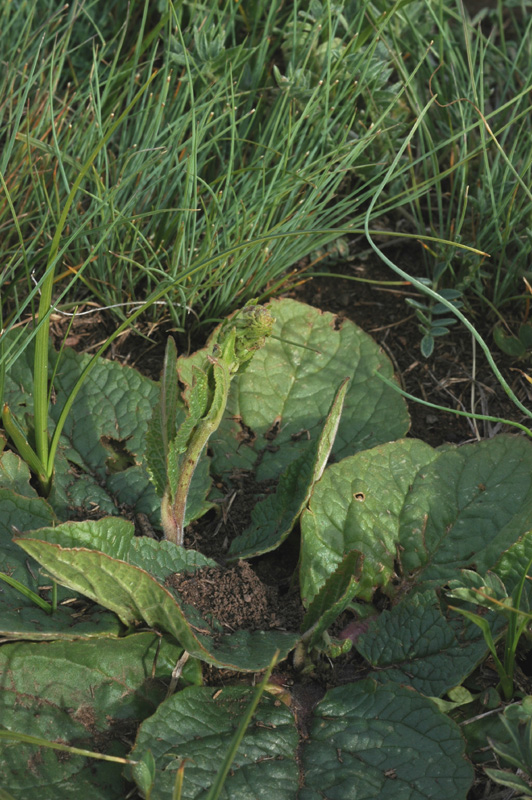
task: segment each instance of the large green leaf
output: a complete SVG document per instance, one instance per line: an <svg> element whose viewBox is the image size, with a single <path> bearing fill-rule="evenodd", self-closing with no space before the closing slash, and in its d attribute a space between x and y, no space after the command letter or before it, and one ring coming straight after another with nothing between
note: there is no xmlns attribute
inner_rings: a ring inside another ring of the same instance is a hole
<svg viewBox="0 0 532 800"><path fill-rule="evenodd" d="M233 560L260 555L279 546L288 536L308 501L315 483L321 477L331 451L340 420L343 405L348 385L344 380L335 397L322 429L317 438L308 451L291 463L280 478L275 494L268 496L254 507L250 526L239 536L232 541L228 556Z"/></svg>
<svg viewBox="0 0 532 800"><path fill-rule="evenodd" d="M60 604L52 616L41 609L14 589L2 584L0 598L0 636L5 639L34 641L88 639L117 636L121 633L122 627L117 617L99 606L77 602L72 608L72 604L63 606Z"/></svg>
<svg viewBox="0 0 532 800"><path fill-rule="evenodd" d="M444 614L434 590L429 590L408 597L389 611L384 611L375 619L370 622L368 630L357 638L355 646L362 656L378 671L375 676L380 682L389 680L411 686L426 695L438 697L459 684L468 676L487 653L487 648L482 634L476 626L458 615Z"/></svg>
<svg viewBox="0 0 532 800"><path fill-rule="evenodd" d="M272 336L255 355L245 370L233 380L225 419L210 444L214 454L213 471L219 475L236 468L249 469L256 466L256 479L276 478L316 440L330 408L337 387L348 376L350 380L343 413L333 449L334 457L339 458L404 435L408 429L409 421L405 403L399 395L377 378L376 371L389 378L393 376L392 364L373 339L352 323L293 300L284 299L271 302L271 311L276 320ZM191 370L180 360L182 373Z"/></svg>
<svg viewBox="0 0 532 800"><path fill-rule="evenodd" d="M30 498L17 494L10 490L0 489L0 571L4 572L35 591L38 586L38 582L32 575L26 564L27 559L17 546L12 541L13 537L27 530L31 530L52 524L55 518L52 509L42 498Z"/></svg>
<svg viewBox="0 0 532 800"><path fill-rule="evenodd" d="M464 744L458 726L438 710L433 702L408 688L393 684L380 685L369 679L330 690L314 711L315 719L302 758L306 786L298 794L299 800L429 800L465 800L473 779L473 767L464 759Z"/></svg>
<svg viewBox="0 0 532 800"><path fill-rule="evenodd" d="M34 736L82 748L125 757L128 749L126 742L134 735L136 724L152 714L164 697L166 688L158 678L169 677L183 649L164 641L160 643L154 633L140 633L121 640L103 639L93 642L20 643L4 645L0 650L0 672L3 676L0 698L0 729ZM57 752L47 748L6 740L0 742L0 771L3 787L19 800L77 800L82 797L100 800L123 800L127 793L127 786L121 775L122 766Z"/></svg>
<svg viewBox="0 0 532 800"><path fill-rule="evenodd" d="M171 541L157 541L144 537L134 537L129 548L127 559L129 563L145 570L160 582L164 582L169 576L177 572L192 572L204 566L217 566L217 562L196 551L177 547Z"/></svg>
<svg viewBox="0 0 532 800"><path fill-rule="evenodd" d="M6 488L0 488L0 570L37 595L42 587L51 583L39 575L39 566L13 542L13 535L52 524L56 518L50 505L42 498L37 497L29 482L29 471L25 463L11 452L3 452L0 461L0 480ZM46 613L12 586L0 581L0 636L6 638L45 639L64 638L68 639L107 635L118 635L120 628L117 618L100 607L87 608L80 614L82 608L72 609L70 605L60 606L53 615ZM60 602L73 595L61 589L58 596Z"/></svg>
<svg viewBox="0 0 532 800"><path fill-rule="evenodd" d="M107 552L79 546L76 536L76 523L66 523L53 529L42 529L38 534L41 539L31 538L17 539L18 544L41 564L50 575L61 584L83 594L117 614L125 625L130 625L141 620L149 625L171 634L191 654L214 665L247 671L257 671L267 667L278 648L283 659L297 642L298 635L274 631L239 632L214 638L215 631L192 607L182 606L170 590L157 581L147 570L134 565L119 557L108 555L109 550L122 548L121 537L116 531L129 523L110 517L93 523L81 523L81 538L88 537L92 526L97 534L89 546L94 547L97 538L105 539L104 528L108 537ZM182 548L174 547L176 571L181 571L184 563L191 567L190 559ZM201 557L193 556L194 563L202 565ZM67 542L69 546L57 544L61 537Z"/></svg>
<svg viewBox="0 0 532 800"><path fill-rule="evenodd" d="M167 576L175 572L192 571L202 566L214 566L215 562L194 551L177 548L170 543L134 536L134 526L126 520L110 517L95 521L64 523L53 528L41 528L38 535L65 547L83 547L104 552L116 558L121 558L144 569L164 583ZM63 638L67 639L115 635L119 634L121 627L117 616L94 604L59 605L53 615L46 613L11 587L0 583L2 602L0 606L0 635L10 638L21 638L37 640ZM39 564L31 558L10 538L3 550L6 558L5 571L37 594L40 586L50 585L50 581L39 575ZM59 588L59 601L71 598L74 592ZM33 526L39 526L43 519L37 517L33 522Z"/></svg>
<svg viewBox="0 0 532 800"><path fill-rule="evenodd" d="M144 463L145 438L148 424L159 395L158 385L135 370L115 362L100 359L78 393L64 427L55 463L54 487L49 501L60 519L67 519L73 507L90 510L96 506L106 513L119 515L122 503L148 514L155 524L159 524L160 500L148 478ZM54 383L54 402L50 406L49 431L53 430L68 395L91 358L65 347L60 357L50 349L50 371L60 359ZM13 365L6 377L5 400L20 421L33 413L32 395L26 391L32 384L33 342ZM204 498L210 486L208 462L205 458L194 477L186 519L191 520L205 512L210 507Z"/></svg>
<svg viewBox="0 0 532 800"><path fill-rule="evenodd" d="M194 800L203 796L213 783L239 721L252 697L252 689L243 687L218 690L207 687L189 687L161 704L153 716L141 725L131 757L136 760L149 748L155 758L156 770L152 800L171 800L177 770L185 759L183 800ZM268 695L264 695L242 741L221 795L222 800L283 800L296 797L298 786L298 769L295 758L298 736L292 715L286 707Z"/></svg>
<svg viewBox="0 0 532 800"><path fill-rule="evenodd" d="M446 582L461 568L473 567L482 574L495 564L501 554L529 529L532 518L532 443L522 437L510 435L501 435L489 440L443 451L435 460L418 472L401 513L399 538L401 553L400 559L404 573L415 573L417 581Z"/></svg>
<svg viewBox="0 0 532 800"><path fill-rule="evenodd" d="M358 596L369 599L375 586L386 586L393 574L399 531L399 516L414 477L421 468L438 455L429 445L417 440L402 440L374 448L344 459L328 467L315 487L307 510L303 512L301 519L302 534L300 580L303 603L308 604L348 552L356 550L363 554L364 560Z"/></svg>
<svg viewBox="0 0 532 800"><path fill-rule="evenodd" d="M175 572L192 571L204 566L215 566L217 562L196 551L179 547L168 541L158 541L145 537L136 537L134 525L127 520L116 517L106 517L96 520L63 523L54 527L41 527L37 536L49 543L58 544L65 548L73 548L80 547L98 551L114 558L125 561L148 571L154 577L162 581Z"/></svg>

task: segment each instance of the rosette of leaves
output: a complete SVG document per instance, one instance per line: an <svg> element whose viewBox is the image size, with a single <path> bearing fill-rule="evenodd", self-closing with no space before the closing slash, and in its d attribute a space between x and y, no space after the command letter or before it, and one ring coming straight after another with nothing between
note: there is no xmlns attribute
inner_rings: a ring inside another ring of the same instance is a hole
<svg viewBox="0 0 532 800"><path fill-rule="evenodd" d="M415 440L403 439L409 423L403 400L376 377L377 370L391 378L391 364L375 343L352 323L290 300L272 302L273 333L230 383L226 409L209 442L209 453L193 476L203 500L195 506L200 517L211 501L211 474L229 483L234 468L277 480L277 491L255 506L250 524L231 545L228 559L253 558L279 547L290 535L301 538L299 580L305 615L300 631L224 632L214 619L205 619L168 586L167 577L176 572L193 572L213 561L173 543L135 536L132 524L116 515L86 522L66 521L55 512L52 499L38 498L16 456L5 452L1 461L6 573L14 568L19 581L41 595L52 578L60 585L59 601L73 599L106 623L99 633L110 649L115 638L133 642L133 625L157 630L168 655L161 668L168 681L177 661L189 657L176 695L159 703L154 713L141 706L135 719L141 723L129 760L145 765L127 772L146 796L170 798L179 781L184 797L199 798L213 783L227 758L227 737L253 696L250 687L229 687L219 695L201 683L201 661L222 669L256 672L297 648L298 663L306 664L322 650L333 656L350 648L371 668L369 680L330 691L313 713L309 740L302 745L300 764L293 757L298 741L290 690L276 687L277 700L265 697L234 755L226 787L232 797L252 797L257 785L268 786L272 797L299 795L309 800L322 796L334 797L335 787L364 786L367 798L397 797L398 786L421 797L466 797L473 777L458 727L433 701L460 683L486 655L486 645L476 626L450 609L440 589L473 565L481 575L496 569L506 583L513 573L512 547L528 548L532 510L532 447L523 437L503 436L473 445L435 449ZM12 622L5 627L23 658L28 639L77 638L81 660L85 641L99 634L87 617L85 630L69 617L69 629L19 595L19 608L12 594ZM200 353L174 361L181 390L175 392L177 430L185 417L198 366L209 364L222 327ZM2 763L7 789L31 798L46 782L54 759L35 760L36 778L22 786L16 748L10 747ZM332 629L340 614L348 610L365 624L356 631ZM102 790L101 777L93 777L94 797L123 797L123 785ZM32 666L34 701L45 691L47 674ZM51 784L58 798L66 775L58 759ZM56 702L63 713L79 702L68 692ZM71 657L49 648L49 669ZM9 731L25 730L15 702ZM141 444L135 467L149 487ZM373 605L375 590L391 602L384 610ZM72 686L89 688L95 681L76 676ZM35 733L46 739L47 729L31 717ZM149 382L151 407L160 388ZM21 608L25 609L24 627L14 625ZM134 417L134 397L123 399ZM115 776L122 778L118 767L106 767ZM82 766L71 760L72 776ZM157 528L157 506L150 512ZM139 671L131 682L146 680Z"/></svg>

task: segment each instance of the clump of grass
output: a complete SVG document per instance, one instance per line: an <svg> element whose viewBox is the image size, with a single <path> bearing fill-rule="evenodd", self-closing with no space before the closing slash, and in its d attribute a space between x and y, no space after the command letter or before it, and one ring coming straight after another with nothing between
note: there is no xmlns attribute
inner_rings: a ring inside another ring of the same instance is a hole
<svg viewBox="0 0 532 800"><path fill-rule="evenodd" d="M530 111L528 98L532 85L531 21L525 12L520 22L500 3L496 11L484 14L482 24L470 20L461 3L456 6L440 3L425 4L406 31L396 32L391 28L387 43L405 83L409 76L405 62L396 55L408 48L414 53L430 46L427 57L404 91L412 110L418 114L432 94L436 99L421 123L408 151L410 169L398 171L396 189L411 195L409 217L420 234L429 234L448 241L469 244L490 256L475 255L447 245L424 247L425 278L434 290L452 290L470 306L474 296L487 304L494 315L502 317L520 305L524 320L529 302L523 278L531 279L529 256L531 242L532 194L529 187L532 176L532 153L529 146ZM428 321L438 327L436 317ZM430 314L432 306L423 313Z"/></svg>
<svg viewBox="0 0 532 800"><path fill-rule="evenodd" d="M111 307L122 321L128 304L142 300L163 281L170 283L169 310L178 329L194 320L209 324L255 296L262 299L298 279L302 258L338 237L340 227L361 227L364 211L387 154L381 145L401 135L400 121L407 118L391 78L392 64L377 38L389 19L368 20L366 2L344 15L342 7L316 1L306 9L279 1L254 3L253 13L228 0L209 8L195 2L148 4L131 9L123 23L112 5L101 27L92 2L55 13L36 0L27 19L14 7L5 30L18 32L7 56L3 92L3 198L0 208L0 228L4 234L3 290L10 324L34 309L36 294L42 284L56 225L76 175L141 85L157 71L149 90L95 159L72 207L55 264L55 302L65 309L86 298Z"/></svg>

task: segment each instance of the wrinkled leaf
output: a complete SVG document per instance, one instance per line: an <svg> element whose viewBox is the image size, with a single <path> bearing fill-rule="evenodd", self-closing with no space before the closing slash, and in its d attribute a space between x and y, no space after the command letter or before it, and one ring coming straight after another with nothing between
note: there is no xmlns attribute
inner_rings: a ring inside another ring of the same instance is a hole
<svg viewBox="0 0 532 800"><path fill-rule="evenodd" d="M501 435L492 439L440 452L436 459L421 470L415 478L401 514L400 525L401 564L404 573L415 573L417 581L446 582L461 568L473 567L482 574L494 565L501 553L517 541L520 536L529 530L532 517L532 443L521 437L510 435Z"/></svg>
<svg viewBox="0 0 532 800"><path fill-rule="evenodd" d="M127 557L129 563L145 570L160 582L164 582L167 577L177 572L192 572L204 566L218 566L215 561L196 551L177 547L173 543L166 541L157 541L144 537L134 537L130 545Z"/></svg>
<svg viewBox="0 0 532 800"><path fill-rule="evenodd" d="M233 379L225 420L210 441L214 455L213 470L218 475L233 469L252 469L260 455L256 476L257 480L276 478L316 440L330 408L337 387L347 376L350 380L341 420L332 453L339 458L401 436L408 430L409 422L404 400L375 376L376 370L390 379L393 375L392 364L373 339L352 323L293 300L273 300L269 307L276 320L273 335L254 356L246 370Z"/></svg>
<svg viewBox="0 0 532 800"><path fill-rule="evenodd" d="M11 483L11 488L0 488L0 570L37 594L43 591L41 587L50 586L50 581L39 575L39 566L13 542L13 537L18 533L54 523L55 516L49 504L42 498L37 497L29 483L29 469L14 453L4 452L0 463L0 479L5 485ZM72 592L60 590L58 611L51 615L39 608L14 588L2 582L0 586L0 636L7 638L20 638L36 640L62 638L67 639L119 634L120 626L115 616L98 607L72 609L70 605L61 606L61 602L72 596Z"/></svg>
<svg viewBox="0 0 532 800"><path fill-rule="evenodd" d="M158 398L159 390L157 384L129 367L100 358L81 388L66 421L56 459L53 490L49 500L60 519L67 519L72 507L90 509L97 505L104 513L119 515L122 502L147 514L158 524L160 502L143 463L147 427ZM33 343L30 343L6 375L5 399L20 421L33 412L33 400L24 388L32 385ZM66 399L91 357L64 348L54 384L55 402L50 405L49 429L53 431ZM203 500L211 483L204 466L194 477L193 491L202 510L195 509L192 500L187 518L192 519L210 508ZM59 355L50 349L50 371L54 368Z"/></svg>
<svg viewBox="0 0 532 800"><path fill-rule="evenodd" d="M0 701L0 724L3 729L121 756L127 755L126 741L134 732L136 723L152 714L164 697L166 689L159 679L170 674L182 651L179 647L163 641L159 650L156 635L142 632L123 639L101 639L95 642L20 643L4 645L0 650L0 671L4 677ZM29 800L73 800L79 796L100 800L123 800L128 788L121 774L123 765L88 760L79 756L60 754L47 748L2 740L0 744L0 771L3 787L17 797ZM156 670L152 679L152 666Z"/></svg>
<svg viewBox="0 0 532 800"><path fill-rule="evenodd" d="M3 490L11 490L14 494L33 499L38 497L36 490L30 485L30 472L26 463L14 453L10 451L1 452L0 459L0 488ZM54 513L50 509L50 514ZM2 524L0 518L0 525Z"/></svg>
<svg viewBox="0 0 532 800"><path fill-rule="evenodd" d="M464 759L464 744L458 726L438 710L432 701L407 688L393 684L379 685L371 680L365 680L330 690L316 708L310 738L303 751L305 786L297 796L302 800L433 800L465 800L473 779L473 767Z"/></svg>
<svg viewBox="0 0 532 800"><path fill-rule="evenodd" d="M56 528L39 531L40 540L33 538L18 539L18 544L38 561L52 577L60 583L87 596L94 601L115 612L126 626L142 619L148 625L171 634L193 656L219 666L242 670L256 671L267 667L278 648L283 659L295 645L299 635L273 631L239 632L219 637L215 642L211 626L201 618L192 607L181 607L174 594L145 570L103 552L83 547L67 547L54 543L63 534L72 538L76 523L67 523ZM123 547L113 532L118 522L121 526L128 523L111 517L97 522L107 526L112 547ZM93 523L82 523L85 536ZM176 555L182 549L175 547Z"/></svg>
<svg viewBox="0 0 532 800"><path fill-rule="evenodd" d="M493 570L503 582L509 595L511 595L520 582L525 568L530 562L532 558L532 529L525 533L512 545L504 552L494 566ZM527 610L532 608L532 588L531 581L527 580L524 585L522 599L522 607Z"/></svg>
<svg viewBox="0 0 532 800"><path fill-rule="evenodd" d="M417 440L403 440L364 451L328 467L315 487L307 510L303 512L301 519L302 538L300 576L302 599L307 605L347 553L354 549L364 555L364 561L358 596L369 600L375 586L386 586L393 574L399 531L399 516L414 477L422 467L436 457L437 453L429 445Z"/></svg>
<svg viewBox="0 0 532 800"><path fill-rule="evenodd" d="M504 609L492 602L490 598L511 605L511 599L502 580L494 573L488 572L483 576L471 570L460 570L460 578L449 581L446 596L452 599L470 603L476 606L481 606L502 613Z"/></svg>
<svg viewBox="0 0 532 800"><path fill-rule="evenodd" d="M280 479L275 494L268 496L253 508L251 525L231 543L228 556L233 560L260 555L279 546L288 536L309 499L315 483L321 477L331 451L340 420L343 405L348 385L345 380L336 394L322 430L316 440L307 452L291 463Z"/></svg>
<svg viewBox="0 0 532 800"><path fill-rule="evenodd" d="M169 443L175 435L178 409L182 408L183 404L179 396L177 368L177 350L173 338L169 337L167 341L162 378L161 380L159 401L153 410L146 434L146 457L147 465L158 495L162 497L167 483L167 468L166 459L168 452Z"/></svg>
<svg viewBox="0 0 532 800"><path fill-rule="evenodd" d="M199 800L211 786L225 755L229 742L253 694L253 690L247 687L216 689L205 687L189 687L162 703L153 716L141 725L131 757L134 759L149 748L155 758L156 770L152 800L171 800L177 770L185 759L183 790L183 800ZM297 796L298 768L295 759L298 737L292 714L287 708L268 695L264 695L239 748L223 790L221 797L233 800L278 800Z"/></svg>
<svg viewBox="0 0 532 800"><path fill-rule="evenodd" d="M436 595L431 589L408 597L389 611L384 611L375 619L370 622L368 630L357 638L355 646L361 655L378 671L374 677L380 681L393 681L413 687L427 696L438 697L463 681L486 655L487 647L481 634L475 626L455 614L446 613L441 608Z"/></svg>
<svg viewBox="0 0 532 800"><path fill-rule="evenodd" d="M174 572L191 571L205 565L214 566L215 562L194 551L177 548L170 543L134 536L134 526L129 522L115 516L94 521L64 523L53 528L41 528L38 534L50 542L60 544L65 547L84 547L103 552L145 569L162 582ZM101 607L83 602L72 607L59 605L56 613L50 615L41 610L10 587L1 585L0 622L0 634L9 638L44 639L95 637L105 635L119 635L121 626L116 616ZM25 584L35 592L39 586L50 585L50 581L40 575L38 563L29 558L19 546L10 540L8 568L13 570L13 564L20 564L15 574L25 578ZM59 588L59 601L73 597L74 592ZM33 565L30 572L26 565L30 561Z"/></svg>
<svg viewBox="0 0 532 800"><path fill-rule="evenodd" d="M204 566L215 566L216 562L196 551L183 548L167 541L158 541L145 537L137 537L132 523L127 520L115 517L105 517L100 519L80 522L74 521L63 523L54 527L42 527L37 535L48 543L58 544L65 548L73 548L80 547L98 551L114 558L125 561L148 571L152 576L164 581L167 576L176 572L192 571Z"/></svg>
<svg viewBox="0 0 532 800"><path fill-rule="evenodd" d="M0 489L0 571L7 573L34 591L38 588L38 581L34 579L26 564L27 559L17 546L12 541L13 537L25 531L34 529L54 523L54 514L48 504L41 498L29 498L16 494L10 490Z"/></svg>

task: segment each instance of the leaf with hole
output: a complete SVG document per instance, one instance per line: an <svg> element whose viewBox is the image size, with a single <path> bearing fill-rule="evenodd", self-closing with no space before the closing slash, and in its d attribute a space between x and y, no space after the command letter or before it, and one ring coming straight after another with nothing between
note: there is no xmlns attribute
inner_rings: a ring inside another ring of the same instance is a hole
<svg viewBox="0 0 532 800"><path fill-rule="evenodd" d="M315 487L307 510L303 512L301 519L302 538L301 545L300 584L305 606L309 603L346 554L353 550L360 551L364 559L357 596L369 600L376 586L387 587L394 574L399 528L400 514L415 476L422 468L437 457L437 452L419 440L403 440L377 447L350 457L328 467Z"/></svg>

